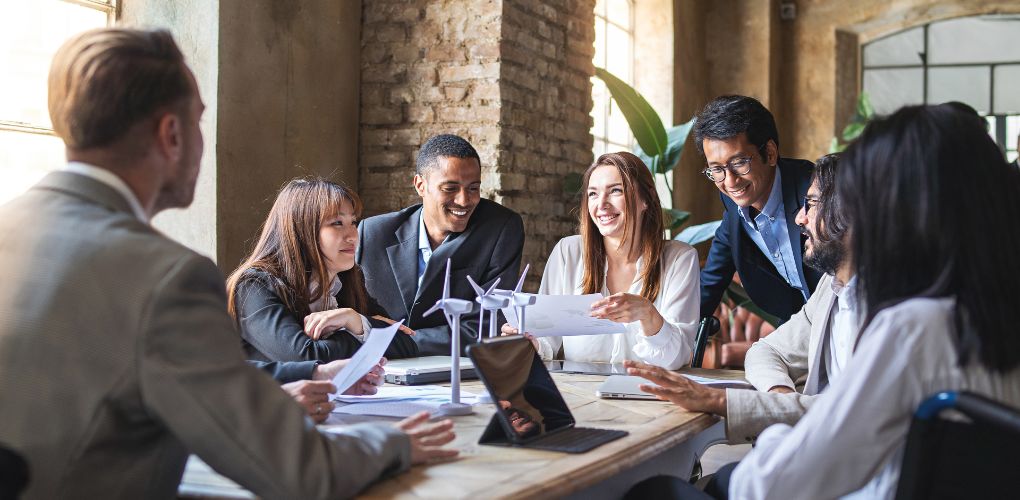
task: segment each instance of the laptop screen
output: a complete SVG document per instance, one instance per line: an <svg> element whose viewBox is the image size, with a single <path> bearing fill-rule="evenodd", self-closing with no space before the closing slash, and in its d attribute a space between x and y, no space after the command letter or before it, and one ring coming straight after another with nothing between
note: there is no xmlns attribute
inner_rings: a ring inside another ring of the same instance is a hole
<svg viewBox="0 0 1020 500"><path fill-rule="evenodd" d="M517 441L529 439L560 429L573 426L575 421L566 403L545 366L528 340L521 337L502 337L471 346L469 352L477 371L489 390L505 429Z"/></svg>

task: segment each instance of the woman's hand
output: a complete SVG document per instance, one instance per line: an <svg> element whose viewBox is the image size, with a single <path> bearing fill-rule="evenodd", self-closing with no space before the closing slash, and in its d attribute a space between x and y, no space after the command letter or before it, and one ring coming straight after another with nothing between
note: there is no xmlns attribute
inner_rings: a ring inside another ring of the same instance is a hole
<svg viewBox="0 0 1020 500"><path fill-rule="evenodd" d="M449 459L457 456L459 451L455 449L449 449L441 447L454 440L455 434L452 429L454 423L448 419L434 423L429 422L430 414L426 412L420 412L395 424L395 426L409 436L411 447L411 462L416 465L440 459Z"/></svg>
<svg viewBox="0 0 1020 500"><path fill-rule="evenodd" d="M343 328L356 335L362 335L364 331L361 315L351 308L341 308L331 310L311 313L304 318L304 333L314 340L319 340L327 337L337 330Z"/></svg>
<svg viewBox="0 0 1020 500"><path fill-rule="evenodd" d="M336 388L330 381L302 380L282 385L281 387L305 409L306 413L317 423L323 422L333 410L334 404L329 401L329 394L336 392Z"/></svg>
<svg viewBox="0 0 1020 500"><path fill-rule="evenodd" d="M505 323L500 327L500 332L501 336L519 335L519 329L512 327L509 323ZM525 332L524 337L528 339L532 344L537 352L541 352L537 338L532 335L531 333Z"/></svg>
<svg viewBox="0 0 1020 500"><path fill-rule="evenodd" d="M642 296L628 293L616 293L593 303L591 307L591 316L600 319L608 319L615 322L622 323L640 322L643 335L652 336L658 333L663 326L664 320L652 302Z"/></svg>
<svg viewBox="0 0 1020 500"><path fill-rule="evenodd" d="M384 382L385 369L383 367L387 361L384 356L368 373L343 393L346 395L372 395L378 393L378 387L382 386ZM313 380L318 380L331 381L348 363L350 359L345 359L334 361L316 366L313 370Z"/></svg>

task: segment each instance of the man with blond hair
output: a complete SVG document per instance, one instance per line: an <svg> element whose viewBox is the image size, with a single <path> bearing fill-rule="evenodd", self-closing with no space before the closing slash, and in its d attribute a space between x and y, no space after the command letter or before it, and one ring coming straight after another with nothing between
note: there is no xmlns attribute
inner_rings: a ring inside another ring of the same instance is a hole
<svg viewBox="0 0 1020 500"><path fill-rule="evenodd" d="M57 50L49 76L49 108L55 131L65 141L68 166L50 174L24 195L0 208L0 349L0 442L28 460L31 479L23 498L165 498L174 496L189 452L263 498L331 498L351 496L382 476L406 470L411 464L457 453L440 447L453 439L450 421L429 424L425 413L394 425L368 424L347 427L337 434L320 434L293 401L270 378L244 363L237 333L226 311L224 281L214 262L163 236L148 223L159 211L191 204L204 146L199 121L204 107L194 78L169 32L103 28L76 36Z"/></svg>

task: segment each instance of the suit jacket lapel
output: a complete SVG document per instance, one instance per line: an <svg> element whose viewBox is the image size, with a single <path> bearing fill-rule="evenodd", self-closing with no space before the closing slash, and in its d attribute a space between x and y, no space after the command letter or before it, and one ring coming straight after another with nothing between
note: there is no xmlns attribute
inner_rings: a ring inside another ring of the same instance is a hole
<svg viewBox="0 0 1020 500"><path fill-rule="evenodd" d="M803 394L810 395L818 394L822 387L820 376L824 366L823 355L831 333L830 323L835 303L836 296L830 288L822 292L815 293L827 293L827 300L820 305L826 308L826 312L823 321L812 323L812 333L810 337L809 354L811 356L808 377Z"/></svg>
<svg viewBox="0 0 1020 500"><path fill-rule="evenodd" d="M415 301L424 294L426 288L438 287L439 292L435 295L440 295L443 284L443 277L445 273L447 259L453 259L451 268L464 267L456 261L457 252L473 232L475 225L470 222L464 232L450 234L447 239L435 249L426 267L422 281L422 285L415 296Z"/></svg>
<svg viewBox="0 0 1020 500"><path fill-rule="evenodd" d="M421 212L421 208L408 218L395 232L397 244L387 247L386 252L403 301L408 314L409 314L417 288L418 238L418 229Z"/></svg>

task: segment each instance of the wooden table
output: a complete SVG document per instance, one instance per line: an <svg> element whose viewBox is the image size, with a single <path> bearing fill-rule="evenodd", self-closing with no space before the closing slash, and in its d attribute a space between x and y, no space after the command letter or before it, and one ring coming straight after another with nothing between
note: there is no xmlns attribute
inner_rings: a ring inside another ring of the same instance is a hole
<svg viewBox="0 0 1020 500"><path fill-rule="evenodd" d="M596 398L595 391L605 377L595 375L553 374L554 379L580 426L627 430L629 435L583 454L571 454L518 448L478 445L478 439L493 413L490 405L477 405L473 415L454 418L457 437L453 445L461 451L460 458L450 462L415 467L400 475L375 485L363 493L363 498L564 498L619 498L635 483L652 476L664 474L685 477L689 475L695 460L709 445L719 441L722 434L720 418L706 414L686 412L669 403L656 401L608 400ZM189 462L180 490L182 496L250 498L251 494L211 471L199 462ZM736 379L742 378L742 372L687 369L684 372ZM479 381L467 381L462 384L467 392L484 393ZM348 422L348 417L334 414L326 425L341 417Z"/></svg>

